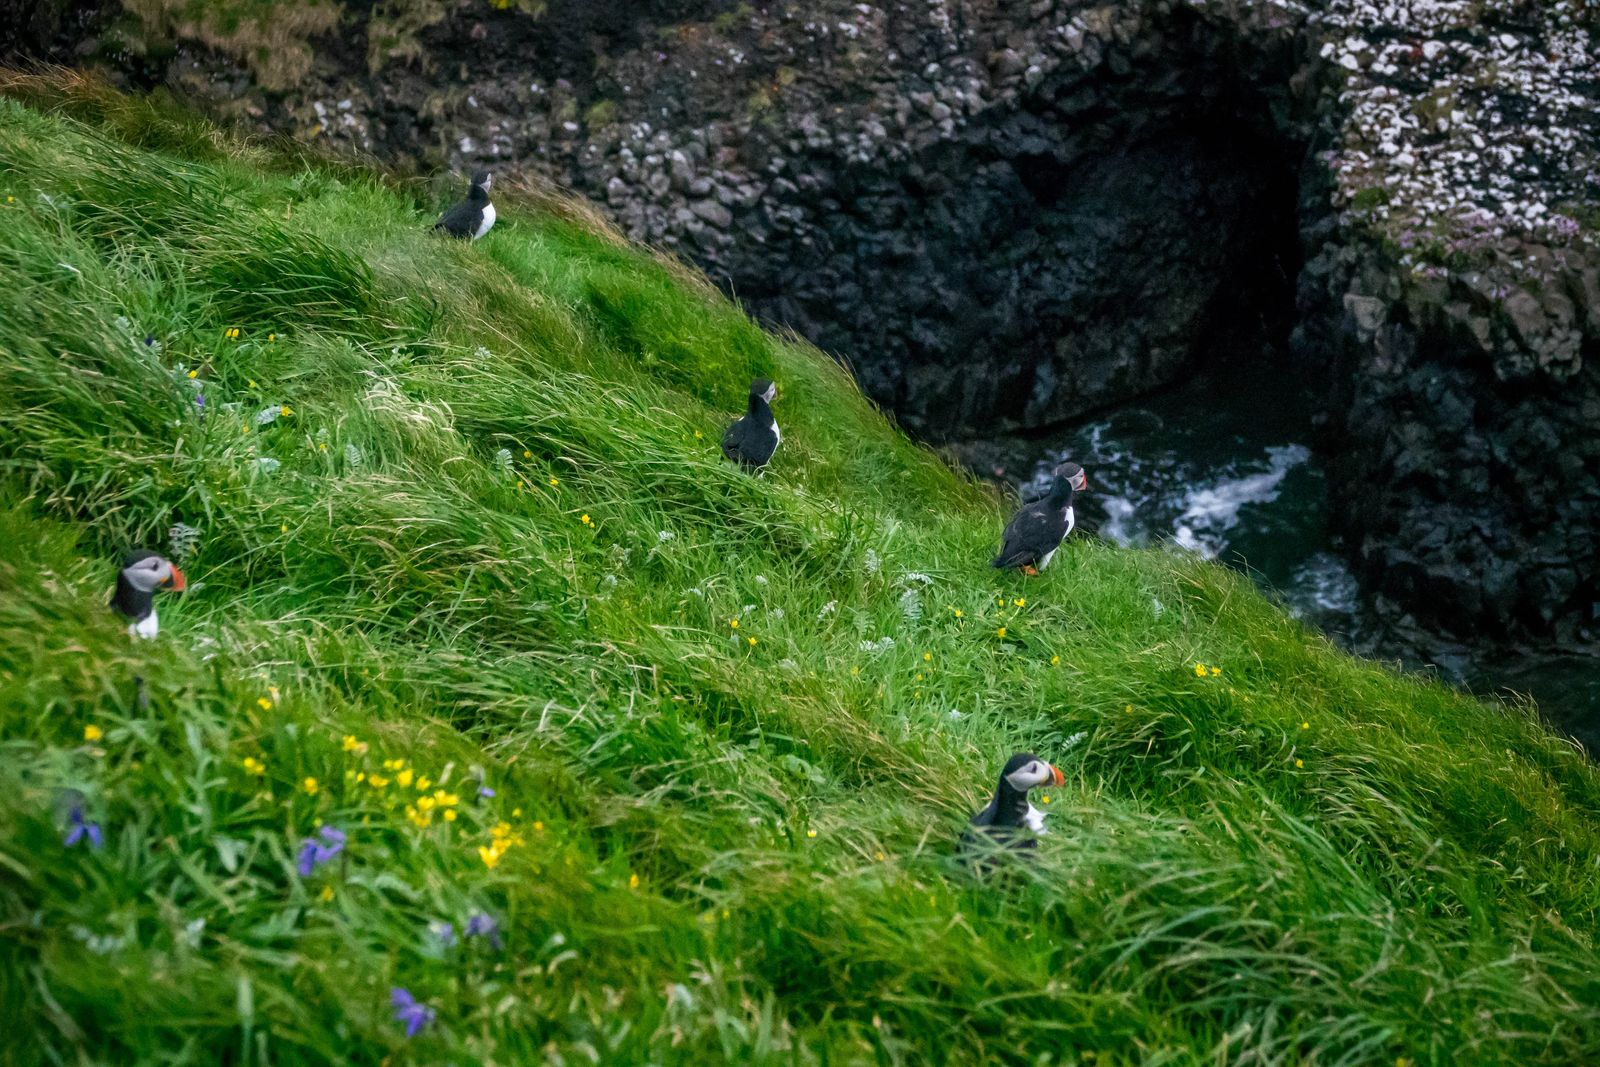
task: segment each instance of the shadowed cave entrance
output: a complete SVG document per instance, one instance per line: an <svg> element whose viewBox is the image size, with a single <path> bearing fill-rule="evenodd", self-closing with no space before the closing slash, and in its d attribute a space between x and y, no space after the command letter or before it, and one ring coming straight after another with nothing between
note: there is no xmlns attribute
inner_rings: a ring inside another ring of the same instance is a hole
<svg viewBox="0 0 1600 1067"><path fill-rule="evenodd" d="M800 219L736 250L716 268L761 317L793 327L831 352L846 353L865 390L916 434L937 442L1043 430L1174 383L1197 368L1224 359L1280 358L1294 323L1303 146L1286 128L1288 64L1234 54L1196 28L1179 63L1169 53L1144 68L1113 62L1094 75L1044 84L1013 109L996 109L891 170L814 157L806 162L804 187L794 190Z"/></svg>

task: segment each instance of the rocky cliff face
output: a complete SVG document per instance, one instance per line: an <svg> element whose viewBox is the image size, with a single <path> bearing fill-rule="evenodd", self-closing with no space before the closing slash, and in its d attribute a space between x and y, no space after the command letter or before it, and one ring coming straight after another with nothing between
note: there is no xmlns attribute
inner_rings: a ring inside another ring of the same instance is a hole
<svg viewBox="0 0 1600 1067"><path fill-rule="evenodd" d="M869 392L931 438L1044 427L1162 386L1212 358L1291 351L1326 378L1341 518L1369 585L1441 627L1589 641L1600 604L1600 370L1600 175L1593 0L948 0L642 4L619 0L556 0L540 5L461 1L420 22L411 61L374 64L365 6L345 5L346 28L293 90L272 93L219 52L191 45L174 51L161 76L249 123L462 168L483 163L557 179L601 201L631 236L684 254L767 319L790 325L852 364Z"/></svg>

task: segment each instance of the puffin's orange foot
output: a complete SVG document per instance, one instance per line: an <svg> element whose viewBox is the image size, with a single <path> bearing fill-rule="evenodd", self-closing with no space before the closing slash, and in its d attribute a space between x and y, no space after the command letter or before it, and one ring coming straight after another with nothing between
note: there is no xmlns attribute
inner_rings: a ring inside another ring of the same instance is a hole
<svg viewBox="0 0 1600 1067"><path fill-rule="evenodd" d="M1024 565L1022 569L1024 573L1029 576L1038 576L1039 572L1037 568L1030 564L1028 565Z"/></svg>

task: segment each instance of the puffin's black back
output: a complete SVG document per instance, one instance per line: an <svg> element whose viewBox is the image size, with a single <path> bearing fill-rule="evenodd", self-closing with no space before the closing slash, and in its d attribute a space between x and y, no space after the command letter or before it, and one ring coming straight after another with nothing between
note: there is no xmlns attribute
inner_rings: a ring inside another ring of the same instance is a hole
<svg viewBox="0 0 1600 1067"><path fill-rule="evenodd" d="M1031 752L1013 754L1001 770L995 791L989 803L972 817L961 838L961 852L974 860L986 852L992 852L998 847L1014 850L1030 850L1038 847L1034 835L1020 833L1026 822L1028 807L1027 793L1016 790L1008 781L1008 776L1039 758Z"/></svg>
<svg viewBox="0 0 1600 1067"><path fill-rule="evenodd" d="M765 379L756 379L751 386L746 413L727 427L722 440L722 451L726 457L751 470L760 468L770 461L778 445L779 437L775 429L775 420L764 396L773 383Z"/></svg>
<svg viewBox="0 0 1600 1067"><path fill-rule="evenodd" d="M1067 478L1057 474L1045 496L1024 505L1009 522L1003 534L1001 551L990 563L995 568L1015 567L1037 564L1042 557L1059 546L1068 529L1062 510L1071 505L1075 491Z"/></svg>
<svg viewBox="0 0 1600 1067"><path fill-rule="evenodd" d="M484 208L489 202L488 192L480 182L480 176L475 174L467 199L452 206L437 221L434 228L435 232L442 231L456 238L473 238L484 219Z"/></svg>
<svg viewBox="0 0 1600 1067"><path fill-rule="evenodd" d="M123 574L126 569L147 559L160 558L160 553L148 550L131 550L123 557L116 584L109 606L123 616L136 621L145 617L153 608L154 592L139 590L129 583Z"/></svg>

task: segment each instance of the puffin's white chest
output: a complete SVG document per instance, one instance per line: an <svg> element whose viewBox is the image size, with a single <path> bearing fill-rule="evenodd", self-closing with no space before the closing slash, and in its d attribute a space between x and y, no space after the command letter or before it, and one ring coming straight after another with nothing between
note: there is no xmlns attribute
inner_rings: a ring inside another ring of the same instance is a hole
<svg viewBox="0 0 1600 1067"><path fill-rule="evenodd" d="M1030 802L1024 818L1025 824L1037 835L1043 836L1049 832L1044 827L1045 813L1034 807Z"/></svg>
<svg viewBox="0 0 1600 1067"><path fill-rule="evenodd" d="M771 427L774 438L774 445L781 443L781 433L775 420Z"/></svg>
<svg viewBox="0 0 1600 1067"><path fill-rule="evenodd" d="M493 203L486 203L483 209L481 221L474 235L474 239L483 238L496 222L496 212Z"/></svg>
<svg viewBox="0 0 1600 1067"><path fill-rule="evenodd" d="M152 608L151 612L145 617L130 624L128 629L130 636L146 639L154 639L159 633L159 623L156 611Z"/></svg>
<svg viewBox="0 0 1600 1067"><path fill-rule="evenodd" d="M1063 518L1066 528L1063 538L1072 532L1075 527L1075 514L1072 506L1068 504L1063 510Z"/></svg>

